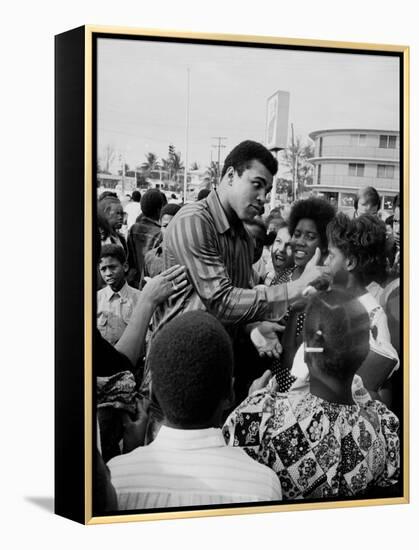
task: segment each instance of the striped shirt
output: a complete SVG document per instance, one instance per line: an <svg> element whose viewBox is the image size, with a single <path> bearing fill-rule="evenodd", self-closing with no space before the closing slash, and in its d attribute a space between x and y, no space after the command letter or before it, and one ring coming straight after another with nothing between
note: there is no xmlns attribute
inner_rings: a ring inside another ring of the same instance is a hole
<svg viewBox="0 0 419 550"><path fill-rule="evenodd" d="M234 325L263 319L271 308L267 301L265 286L250 288L253 274L252 269L254 247L253 240L239 220L234 225L230 223L222 206L216 191L212 191L206 199L182 207L167 228L163 253L165 269L177 264L184 265L187 269L190 285L162 305L156 316L158 329L179 313L194 310L206 310L214 315L225 325Z"/></svg>
<svg viewBox="0 0 419 550"><path fill-rule="evenodd" d="M113 485L117 491L119 510L137 510L161 508L262 501L281 501L281 490L279 482L273 471L250 458L243 449L228 447L225 442L220 429L212 428L197 430L183 430L170 428L163 426L152 443L144 447L139 447L130 453L113 458L108 463L111 473Z"/></svg>

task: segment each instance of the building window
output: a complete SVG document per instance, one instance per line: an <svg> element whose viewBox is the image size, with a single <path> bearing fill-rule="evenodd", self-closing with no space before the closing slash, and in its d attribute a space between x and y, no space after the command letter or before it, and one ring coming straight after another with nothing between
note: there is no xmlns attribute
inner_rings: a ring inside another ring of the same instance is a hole
<svg viewBox="0 0 419 550"><path fill-rule="evenodd" d="M349 166L349 176L363 177L364 175L365 164L360 164L350 163Z"/></svg>
<svg viewBox="0 0 419 550"><path fill-rule="evenodd" d="M381 164L377 165L377 178L384 178L393 179L394 177L394 166L386 165L379 165Z"/></svg>
<svg viewBox="0 0 419 550"><path fill-rule="evenodd" d="M379 138L379 148L383 148L394 149L396 148L396 142L397 136L393 135L380 135Z"/></svg>
<svg viewBox="0 0 419 550"><path fill-rule="evenodd" d="M354 146L365 146L366 144L366 134L351 134L351 145Z"/></svg>
<svg viewBox="0 0 419 550"><path fill-rule="evenodd" d="M320 185L321 177L321 166L323 166L319 164L317 168L317 185Z"/></svg>

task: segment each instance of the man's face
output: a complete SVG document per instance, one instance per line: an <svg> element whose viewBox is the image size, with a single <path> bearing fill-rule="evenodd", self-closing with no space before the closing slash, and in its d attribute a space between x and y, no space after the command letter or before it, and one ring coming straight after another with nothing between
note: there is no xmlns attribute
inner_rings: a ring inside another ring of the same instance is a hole
<svg viewBox="0 0 419 550"><path fill-rule="evenodd" d="M283 227L278 230L276 237L271 250L272 262L275 270L277 271L281 269L289 262L290 258L291 249L290 248L291 237L287 227Z"/></svg>
<svg viewBox="0 0 419 550"><path fill-rule="evenodd" d="M119 260L116 258L108 256L104 256L100 261L99 267L100 273L105 283L109 286L115 291L119 291L122 287L125 281L125 276L127 267L126 264L121 264Z"/></svg>
<svg viewBox="0 0 419 550"><path fill-rule="evenodd" d="M121 229L123 222L123 209L121 203L114 201L116 202L111 202L108 208L105 213L108 221L111 227L115 230Z"/></svg>
<svg viewBox="0 0 419 550"><path fill-rule="evenodd" d="M400 208L396 207L394 211L393 222L393 235L397 246L400 247Z"/></svg>
<svg viewBox="0 0 419 550"><path fill-rule="evenodd" d="M329 243L328 250L328 255L324 263L325 266L329 267L333 280L334 284L341 284L345 286L348 278L348 274L347 263L346 258L340 249L336 247Z"/></svg>
<svg viewBox="0 0 419 550"><path fill-rule="evenodd" d="M241 221L252 221L256 215L263 214L266 196L270 191L272 187L273 176L265 166L257 160L253 160L247 169L244 170L240 177L232 167L228 170L225 177L228 178L230 189L228 197L230 206Z"/></svg>

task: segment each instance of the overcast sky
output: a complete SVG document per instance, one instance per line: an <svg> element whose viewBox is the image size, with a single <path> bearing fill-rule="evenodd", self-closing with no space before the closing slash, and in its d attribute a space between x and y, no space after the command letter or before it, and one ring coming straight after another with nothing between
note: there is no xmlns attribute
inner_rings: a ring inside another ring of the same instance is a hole
<svg viewBox="0 0 419 550"><path fill-rule="evenodd" d="M196 160L203 168L209 164L212 150L213 160L217 160L217 150L211 147L216 142L212 137L225 136L222 158L241 140L250 139L263 142L265 138L266 101L277 89L290 92L289 122L294 124L295 134L305 140L311 131L328 128L372 128L392 130L399 130L399 61L396 57L260 49L112 39L98 39L98 145L100 157L107 144L122 153L130 167L144 162L146 152L154 152L159 157L167 157L168 146L171 142L185 159L188 67L190 71L189 150L189 164Z"/></svg>

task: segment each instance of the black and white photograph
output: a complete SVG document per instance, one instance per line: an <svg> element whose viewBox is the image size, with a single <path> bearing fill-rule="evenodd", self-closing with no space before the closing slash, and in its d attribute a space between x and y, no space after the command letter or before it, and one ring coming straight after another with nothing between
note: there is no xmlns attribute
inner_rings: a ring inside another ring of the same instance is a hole
<svg viewBox="0 0 419 550"><path fill-rule="evenodd" d="M96 34L93 39L93 253L93 357L92 398L93 516L217 510L221 513L239 513L242 508L309 504L352 505L370 500L400 502L406 493L405 449L406 386L403 303L404 247L404 49L331 46L264 41L141 35Z"/></svg>

